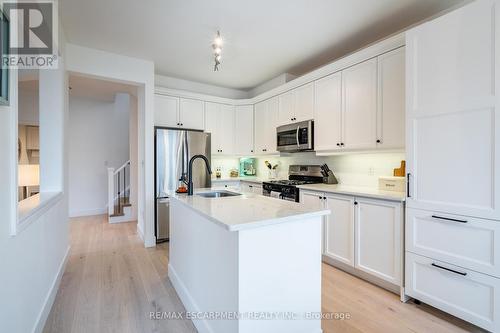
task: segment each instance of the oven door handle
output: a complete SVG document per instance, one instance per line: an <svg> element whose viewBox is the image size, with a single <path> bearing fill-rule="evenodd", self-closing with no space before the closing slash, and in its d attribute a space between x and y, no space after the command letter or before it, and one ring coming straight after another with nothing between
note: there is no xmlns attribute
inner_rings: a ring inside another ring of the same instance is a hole
<svg viewBox="0 0 500 333"><path fill-rule="evenodd" d="M298 148L300 148L299 136L300 126L297 126L296 135L296 139Z"/></svg>

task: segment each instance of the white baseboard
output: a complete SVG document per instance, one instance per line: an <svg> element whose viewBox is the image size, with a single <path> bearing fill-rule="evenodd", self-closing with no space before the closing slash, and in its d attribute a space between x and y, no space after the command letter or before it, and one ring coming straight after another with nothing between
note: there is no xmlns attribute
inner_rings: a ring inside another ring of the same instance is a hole
<svg viewBox="0 0 500 333"><path fill-rule="evenodd" d="M71 218L78 217L91 216L107 214L108 212L107 208L98 208L94 209L86 210L74 211L70 211L69 213L69 217Z"/></svg>
<svg viewBox="0 0 500 333"><path fill-rule="evenodd" d="M145 247L155 247L156 245L156 237L153 235L146 235L145 237L144 244L145 242Z"/></svg>
<svg viewBox="0 0 500 333"><path fill-rule="evenodd" d="M53 282L44 302L44 304L38 316L33 329L33 333L41 333L43 330L47 319L49 315L60 285L61 280L64 273L65 269L69 256L70 250L70 246L68 246L67 250L61 263L60 263L58 271Z"/></svg>
<svg viewBox="0 0 500 333"><path fill-rule="evenodd" d="M168 276L172 284L185 308L189 312L199 312L201 311L187 289L183 282L181 281L174 268L169 263L168 268ZM199 333L213 333L215 332L211 329L206 320L197 319L192 321Z"/></svg>

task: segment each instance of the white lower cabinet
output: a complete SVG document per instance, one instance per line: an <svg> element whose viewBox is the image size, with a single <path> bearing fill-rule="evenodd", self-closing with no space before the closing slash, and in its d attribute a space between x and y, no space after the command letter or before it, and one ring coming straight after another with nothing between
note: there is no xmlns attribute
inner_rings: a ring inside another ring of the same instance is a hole
<svg viewBox="0 0 500 333"><path fill-rule="evenodd" d="M396 286L402 286L404 225L403 202L357 197L319 192L300 190L300 203L312 208L326 208L332 212L324 218L323 255L335 262L352 267L354 271L361 271Z"/></svg>
<svg viewBox="0 0 500 333"><path fill-rule="evenodd" d="M241 182L240 188L243 193L247 193L262 194L262 184L250 182L242 181Z"/></svg>
<svg viewBox="0 0 500 333"><path fill-rule="evenodd" d="M405 240L406 248L405 294L488 330L496 332L500 332L500 265L499 261L500 251L497 240L500 236L500 225L498 221L494 221L447 213L408 208L406 214L406 236Z"/></svg>
<svg viewBox="0 0 500 333"><path fill-rule="evenodd" d="M488 275L483 274L444 262L432 259L406 251L406 294L417 299L493 332L499 332L500 328L499 322L500 318L500 290L498 279Z"/></svg>
<svg viewBox="0 0 500 333"><path fill-rule="evenodd" d="M402 205L398 202L385 201L357 198L355 204L355 257L355 267L365 272L376 276L396 285L400 285L402 281L402 268L403 244L404 234Z"/></svg>
<svg viewBox="0 0 500 333"><path fill-rule="evenodd" d="M481 273L488 274L500 278L500 246L498 240L500 236L500 223L495 221L430 211L407 208L406 250L421 255L471 269Z"/></svg>
<svg viewBox="0 0 500 333"><path fill-rule="evenodd" d="M330 209L331 213L327 215L325 220L324 255L344 263L350 266L354 266L354 240L354 204L355 200L353 197L339 196L328 194L324 194L325 208Z"/></svg>

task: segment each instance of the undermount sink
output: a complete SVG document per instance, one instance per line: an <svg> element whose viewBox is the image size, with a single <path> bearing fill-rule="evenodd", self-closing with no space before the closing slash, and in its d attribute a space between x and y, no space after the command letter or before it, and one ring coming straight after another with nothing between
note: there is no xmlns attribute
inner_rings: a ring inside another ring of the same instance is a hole
<svg viewBox="0 0 500 333"><path fill-rule="evenodd" d="M208 198L214 198L227 197L238 196L242 194L233 192L226 191L211 191L213 192L209 192L197 193L196 195Z"/></svg>

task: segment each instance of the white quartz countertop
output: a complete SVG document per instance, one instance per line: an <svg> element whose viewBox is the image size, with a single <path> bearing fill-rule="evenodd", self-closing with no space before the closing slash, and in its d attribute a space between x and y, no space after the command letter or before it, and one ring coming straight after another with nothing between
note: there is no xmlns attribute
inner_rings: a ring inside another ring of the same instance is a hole
<svg viewBox="0 0 500 333"><path fill-rule="evenodd" d="M305 185L296 186L301 189L322 192L342 194L365 197L371 198L388 200L404 202L406 198L405 192L388 191L380 190L377 188L358 186L353 186L338 184L309 184Z"/></svg>
<svg viewBox="0 0 500 333"><path fill-rule="evenodd" d="M212 221L220 225L230 231L236 231L295 221L329 214L331 212L326 209L318 209L305 207L299 203L263 196L258 194L246 193L242 193L238 196L215 198L208 198L196 195L197 193L214 191L219 190L223 191L228 189L214 188L197 189L192 197L185 194L171 194L171 199L175 200L192 209ZM237 192L231 190L228 192Z"/></svg>

